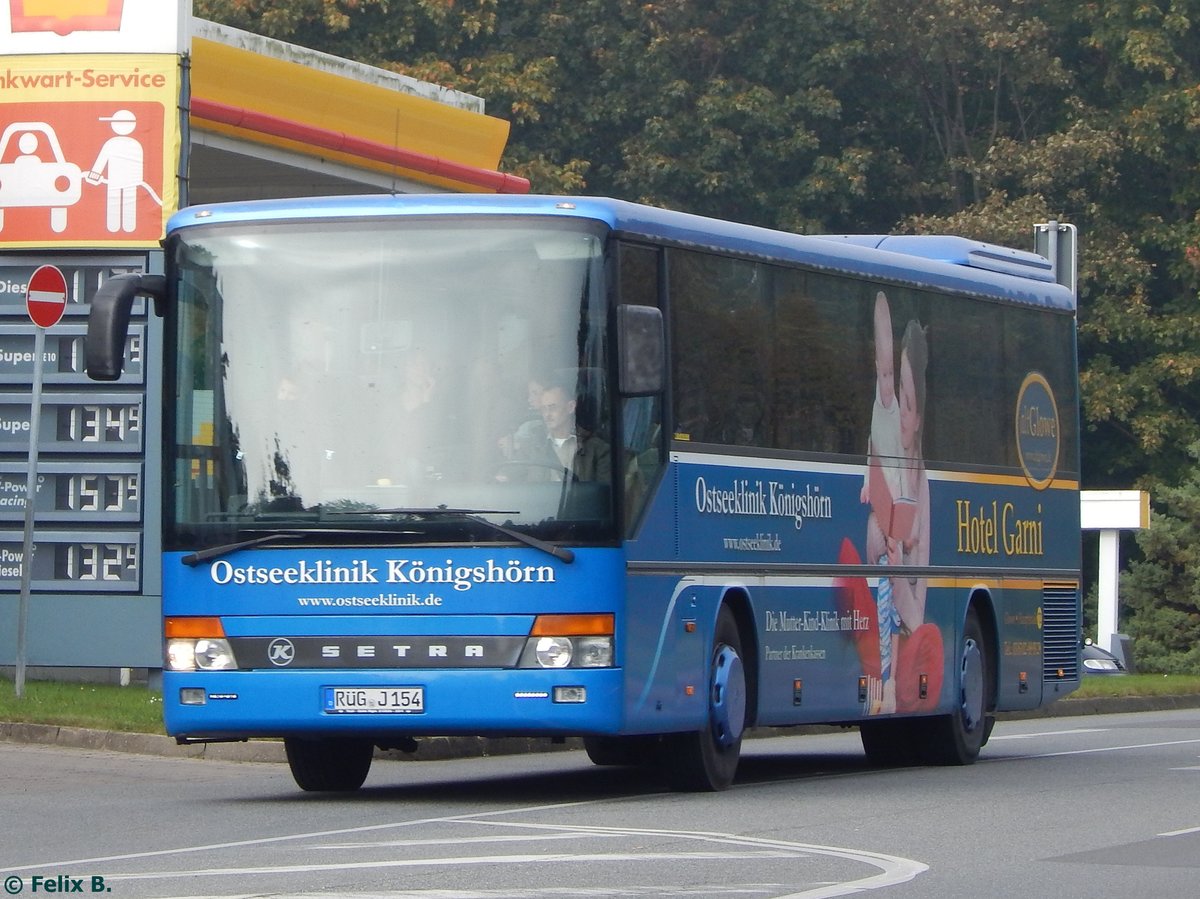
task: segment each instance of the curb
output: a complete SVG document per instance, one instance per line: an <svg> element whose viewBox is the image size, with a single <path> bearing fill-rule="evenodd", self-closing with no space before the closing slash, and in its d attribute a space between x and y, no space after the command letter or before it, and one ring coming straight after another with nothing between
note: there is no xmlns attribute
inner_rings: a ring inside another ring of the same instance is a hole
<svg viewBox="0 0 1200 899"><path fill-rule="evenodd" d="M178 745L173 738L163 735L117 732L86 728L15 722L0 722L0 741L16 743L51 745L60 747L170 757L205 758L233 761L285 762L282 742L265 740L242 743L223 743Z"/></svg>
<svg viewBox="0 0 1200 899"><path fill-rule="evenodd" d="M254 739L245 742L178 744L174 738L163 735L118 732L67 726L0 721L0 742L47 745L69 748L179 758L211 759L224 761L278 763L286 762L283 742L277 739ZM400 761L428 761L581 749L582 741L577 738L566 739L560 743L552 743L546 738L519 738L447 737L422 737L416 752L406 753L396 750L376 750L376 758Z"/></svg>
<svg viewBox="0 0 1200 899"><path fill-rule="evenodd" d="M0 721L0 742L51 745L60 747L167 757L206 759L240 762L282 763L286 761L282 741L266 739L243 742L179 745L173 738L163 735L116 732L76 727ZM544 738L428 737L421 739L416 753L406 753L395 750L376 751L376 758L400 761L428 761L582 749L582 741L576 737L555 744ZM996 715L999 721L1200 708L1200 694L1170 696L1065 699L1040 709L1005 712ZM760 737L803 733L829 732L831 725L803 725L789 728L764 728L751 731L747 736Z"/></svg>
<svg viewBox="0 0 1200 899"><path fill-rule="evenodd" d="M998 720L1020 720L1053 717L1066 717L1151 711L1163 711L1200 708L1200 694L1185 694L1179 695L1088 698L1070 698L1058 701L1042 708L1023 711L1002 712L997 715Z"/></svg>

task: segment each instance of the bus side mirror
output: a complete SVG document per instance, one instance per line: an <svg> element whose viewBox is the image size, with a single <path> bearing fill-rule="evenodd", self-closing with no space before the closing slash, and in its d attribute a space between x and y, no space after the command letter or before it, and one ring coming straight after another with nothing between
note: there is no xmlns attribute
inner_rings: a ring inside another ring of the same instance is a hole
<svg viewBox="0 0 1200 899"><path fill-rule="evenodd" d="M166 281L164 275L126 274L110 278L100 287L92 300L85 343L85 370L90 379L100 381L116 381L123 371L124 354L133 299L138 294L149 296L158 301L165 299Z"/></svg>
<svg viewBox="0 0 1200 899"><path fill-rule="evenodd" d="M642 396L660 393L664 389L665 377L665 340L662 314L658 308L634 305L617 305L617 331L619 362L619 390L623 396Z"/></svg>

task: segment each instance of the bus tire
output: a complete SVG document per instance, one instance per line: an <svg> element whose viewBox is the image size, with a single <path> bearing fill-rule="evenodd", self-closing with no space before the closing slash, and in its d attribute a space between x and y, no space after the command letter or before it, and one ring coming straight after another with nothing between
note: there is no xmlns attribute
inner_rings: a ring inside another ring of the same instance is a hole
<svg viewBox="0 0 1200 899"><path fill-rule="evenodd" d="M869 763L876 768L909 767L920 764L922 760L922 736L919 725L925 722L906 719L891 719L887 720L867 720L862 722L859 727L861 741Z"/></svg>
<svg viewBox="0 0 1200 899"><path fill-rule="evenodd" d="M991 705L993 661L975 609L971 607L967 614L960 643L955 674L955 708L951 714L927 720L928 738L924 741L927 763L953 766L974 764L991 730L993 720L989 714Z"/></svg>
<svg viewBox="0 0 1200 899"><path fill-rule="evenodd" d="M747 721L747 676L742 659L741 639L732 611L724 605L718 616L707 675L707 724L697 732L672 735L666 739L662 760L670 786L675 790L696 792L725 790L731 785L738 765L741 744Z"/></svg>
<svg viewBox="0 0 1200 899"><path fill-rule="evenodd" d="M652 736L639 735L635 736L587 736L582 739L586 753L593 764L599 766L615 766L640 767L649 765L656 761L658 752L657 738Z"/></svg>
<svg viewBox="0 0 1200 899"><path fill-rule="evenodd" d="M284 741L287 760L295 782L302 790L316 792L348 792L356 790L364 783L371 766L374 748L372 741L354 738L337 738L309 739L288 737Z"/></svg>

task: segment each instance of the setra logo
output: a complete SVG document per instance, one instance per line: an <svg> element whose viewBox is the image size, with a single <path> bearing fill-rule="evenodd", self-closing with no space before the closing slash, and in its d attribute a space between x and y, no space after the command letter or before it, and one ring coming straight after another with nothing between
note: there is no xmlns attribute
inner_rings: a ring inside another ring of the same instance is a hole
<svg viewBox="0 0 1200 899"><path fill-rule="evenodd" d="M11 28L12 32L52 32L61 36L77 31L119 31L121 27L123 0L9 0L11 15Z"/></svg>
<svg viewBox="0 0 1200 899"><path fill-rule="evenodd" d="M276 638L269 644L268 651L268 658L271 663L278 667L284 667L290 665L294 659L296 650L294 645L288 638Z"/></svg>

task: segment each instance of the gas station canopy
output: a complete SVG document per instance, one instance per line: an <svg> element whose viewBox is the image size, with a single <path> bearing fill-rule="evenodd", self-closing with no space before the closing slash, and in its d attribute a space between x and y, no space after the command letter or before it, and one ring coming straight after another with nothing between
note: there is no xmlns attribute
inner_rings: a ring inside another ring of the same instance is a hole
<svg viewBox="0 0 1200 899"><path fill-rule="evenodd" d="M510 130L507 122L484 115L482 99L379 69L198 19L192 19L190 127L187 203L340 193L444 191L528 192L527 180L496 171Z"/></svg>

